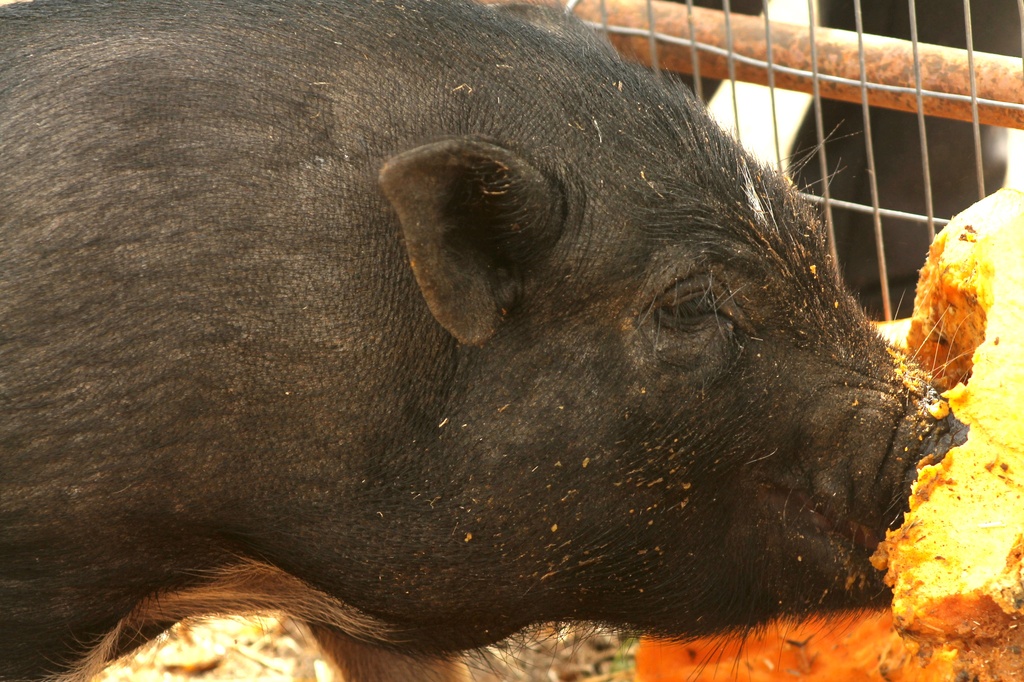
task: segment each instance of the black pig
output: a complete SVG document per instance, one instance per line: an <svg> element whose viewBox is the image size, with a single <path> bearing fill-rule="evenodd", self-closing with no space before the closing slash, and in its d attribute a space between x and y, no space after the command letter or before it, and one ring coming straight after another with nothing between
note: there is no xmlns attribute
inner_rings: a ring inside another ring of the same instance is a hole
<svg viewBox="0 0 1024 682"><path fill-rule="evenodd" d="M354 682L460 674L451 657L543 621L592 621L679 637L751 627L769 618L884 603L888 594L867 560L874 542L898 517L908 481L942 425L927 416L925 383L876 334L840 283L814 216L786 182L748 157L683 89L621 62L603 42L555 11L487 8L450 0L187 0L132 2L40 0L0 11L0 679L81 678L189 615L278 609L306 621Z"/></svg>

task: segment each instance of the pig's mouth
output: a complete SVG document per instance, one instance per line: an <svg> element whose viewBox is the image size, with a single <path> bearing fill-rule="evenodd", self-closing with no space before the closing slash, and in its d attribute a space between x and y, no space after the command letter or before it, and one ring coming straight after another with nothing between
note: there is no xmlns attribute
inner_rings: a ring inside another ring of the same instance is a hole
<svg viewBox="0 0 1024 682"><path fill-rule="evenodd" d="M758 502L781 539L801 558L822 567L841 561L867 564L867 560L884 538L887 529L893 529L901 523L910 498L912 483L917 479L919 465L938 463L952 446L962 444L966 438L966 427L949 414L938 420L925 414L911 414L901 423L890 444L881 472L873 483L861 481L855 488L861 495L851 496L847 485L827 486L820 490L801 472L788 479L762 480Z"/></svg>
<svg viewBox="0 0 1024 682"><path fill-rule="evenodd" d="M897 433L891 449L897 449L900 444L911 443L919 453L930 453L911 461L903 459L896 460L901 473L893 472L899 481L889 508L892 512L888 525L881 518L882 508L875 514L850 516L850 510L831 504L829 499L809 492L807 488L791 487L777 483L767 485L764 491L766 505L775 511L783 521L785 527L798 534L803 533L829 538L843 546L865 550L870 555L884 538L885 531L896 527L902 522L901 504L905 508L920 466L939 462L948 450L966 441L967 427L950 413L941 418L920 418L908 420L907 433ZM929 388L929 394L920 402L922 414L940 398Z"/></svg>
<svg viewBox="0 0 1024 682"><path fill-rule="evenodd" d="M863 523L838 515L822 502L816 501L807 493L797 490L772 489L767 492L767 501L770 506L779 510L783 517L796 521L795 525L802 528L808 526L819 534L831 536L841 540L846 544L863 549L869 553L873 552L881 541L884 531L880 532Z"/></svg>

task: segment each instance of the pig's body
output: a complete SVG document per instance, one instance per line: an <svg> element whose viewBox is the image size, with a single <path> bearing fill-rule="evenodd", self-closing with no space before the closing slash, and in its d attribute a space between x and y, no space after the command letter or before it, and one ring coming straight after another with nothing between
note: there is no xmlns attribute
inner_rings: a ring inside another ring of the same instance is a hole
<svg viewBox="0 0 1024 682"><path fill-rule="evenodd" d="M901 495L935 423L922 414L922 397L840 286L819 229L787 184L746 158L686 93L620 62L584 29L540 10L499 10L446 2L191 1L120 3L39 1L0 12L0 680L87 673L186 616L225 611L283 610L308 622L355 680L398 680L404 667L494 642L534 622L596 620L658 634L689 635L752 625L769 617L883 602L887 595L867 561L872 538L899 519Z"/></svg>

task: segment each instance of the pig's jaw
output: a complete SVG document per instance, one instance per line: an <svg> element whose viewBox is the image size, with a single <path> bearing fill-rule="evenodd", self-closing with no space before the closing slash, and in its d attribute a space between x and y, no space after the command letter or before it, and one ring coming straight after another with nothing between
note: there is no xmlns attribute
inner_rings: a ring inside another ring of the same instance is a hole
<svg viewBox="0 0 1024 682"><path fill-rule="evenodd" d="M888 529L899 525L920 460L936 461L961 435L951 416L936 420L933 392L915 391L904 403L909 409L892 424L892 433L883 446L885 454L867 456L854 481L841 478L836 470L824 476L813 467L800 466L791 471L789 476L763 478L756 486L757 493L752 501L760 519L757 524L765 534L753 541L764 542L776 554L790 557L788 563L770 558L764 567L780 589L774 598L776 615L805 613L818 609L832 610L876 605L885 601L886 593L881 577L868 560ZM877 406L868 407L863 401L860 407L883 415ZM861 419L869 423L878 423L872 419ZM838 430L834 437L844 435Z"/></svg>

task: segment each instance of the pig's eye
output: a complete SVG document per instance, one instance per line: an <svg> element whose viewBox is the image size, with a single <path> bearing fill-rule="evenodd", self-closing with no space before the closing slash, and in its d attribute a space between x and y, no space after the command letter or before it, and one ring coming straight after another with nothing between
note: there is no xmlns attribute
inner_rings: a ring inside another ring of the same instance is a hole
<svg viewBox="0 0 1024 682"><path fill-rule="evenodd" d="M681 297L677 294L672 295L661 307L659 311L661 315L666 315L673 321L684 321L710 314L717 312L713 302L707 294L697 293Z"/></svg>
<svg viewBox="0 0 1024 682"><path fill-rule="evenodd" d="M661 296L656 313L657 323L661 326L667 326L685 331L689 330L693 331L702 326L713 323L723 327L730 333L734 327L727 309L727 296L722 296L709 281L684 281L677 282Z"/></svg>
<svg viewBox="0 0 1024 682"><path fill-rule="evenodd" d="M684 371L710 376L726 367L740 347L740 340L736 332L743 319L741 312L729 291L708 277L691 277L677 282L663 292L653 306L646 331L657 359Z"/></svg>

